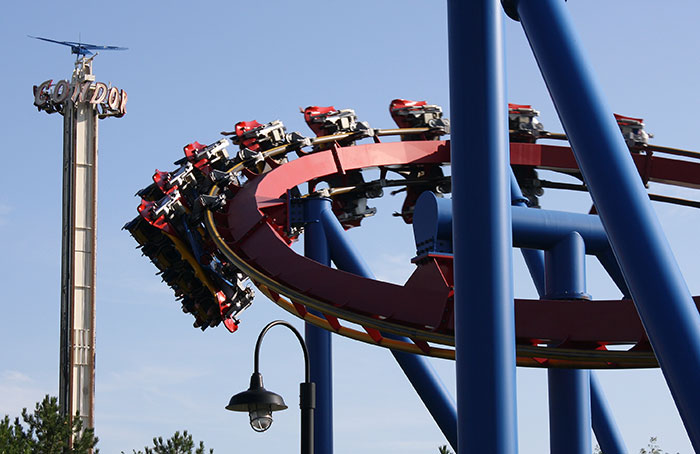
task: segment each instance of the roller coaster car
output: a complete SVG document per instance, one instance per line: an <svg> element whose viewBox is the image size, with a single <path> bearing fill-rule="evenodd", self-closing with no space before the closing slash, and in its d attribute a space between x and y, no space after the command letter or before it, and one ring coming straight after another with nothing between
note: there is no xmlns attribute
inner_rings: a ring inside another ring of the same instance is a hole
<svg viewBox="0 0 700 454"><path fill-rule="evenodd" d="M233 139L233 143L238 145L242 148L247 148L253 151L264 151L282 145L286 142L286 129L281 121L276 120L263 125L253 119L252 121L242 121L235 124L235 136Z"/></svg>
<svg viewBox="0 0 700 454"><path fill-rule="evenodd" d="M195 318L195 326L204 329L221 321L211 318L211 309L216 302L209 291L198 278L195 269L182 256L172 239L162 230L147 222L144 217L139 216L124 226L138 242L143 254L147 256L151 261L159 269L158 273L163 281L174 290L176 298L182 302L182 310L186 313L191 313Z"/></svg>
<svg viewBox="0 0 700 454"><path fill-rule="evenodd" d="M172 235L177 235L176 230L171 226L169 222L177 214L184 213L185 209L182 203L179 191L175 187L171 191L158 201L151 201L143 200L138 209L139 214L151 225Z"/></svg>
<svg viewBox="0 0 700 454"><path fill-rule="evenodd" d="M265 168L265 158L263 153L274 148L287 145L289 150L299 150L303 147L311 144L310 140L297 132L287 133L284 124L278 120L263 124L253 120L251 121L243 121L236 123L233 132L222 132L222 134L234 136L232 142L240 146L240 150L237 157L237 162L250 162L249 168L254 169L260 172L271 169L270 165ZM272 158L267 164L280 165L287 162L286 157Z"/></svg>
<svg viewBox="0 0 700 454"><path fill-rule="evenodd" d="M542 135L544 127L537 118L539 112L532 108L531 105L521 105L509 103L509 122L510 138L512 142L529 143L534 143Z"/></svg>
<svg viewBox="0 0 700 454"><path fill-rule="evenodd" d="M629 148L633 150L636 147L642 147L648 144L649 138L653 138L653 134L647 133L644 129L645 125L642 118L638 118L628 117L616 114L614 114L623 136Z"/></svg>
<svg viewBox="0 0 700 454"><path fill-rule="evenodd" d="M373 136L374 132L367 122L358 122L354 109L344 109L338 110L331 106L326 107L310 106L303 110L304 118L307 124L317 136L324 136L349 133L350 137L338 140L339 146L345 146L352 145L354 141L363 138Z"/></svg>
<svg viewBox="0 0 700 454"><path fill-rule="evenodd" d="M238 321L237 316L252 303L253 290L243 284L247 277L234 267L219 258L210 238L206 235L201 224L204 210L217 211L221 209L239 184L237 175L225 172L233 165L226 150L229 140L223 139L209 145L194 142L184 147L185 157L175 163L181 167L171 172L156 171L153 177L154 183L138 193L143 197L138 209L139 216L124 226L137 241L143 252L157 267L162 279L174 290L176 298L181 300L183 312L192 314L195 318L194 326L203 329L215 326L222 322L232 332L237 329ZM214 196L207 195L215 184L222 192Z"/></svg>
<svg viewBox="0 0 700 454"><path fill-rule="evenodd" d="M414 101L403 99L395 99L390 102L389 111L393 119L399 128L431 128L426 132L415 134L404 134L400 136L402 141L437 140L442 136L450 133L450 124L448 119L442 117L442 108L437 105L430 105L425 101ZM415 182L405 188L406 195L400 213L394 213L395 217L400 215L406 224L412 224L415 202L424 191L430 191L440 194L450 192L449 184L445 186L444 174L440 165L431 164L429 165L416 165L406 169L393 169L406 179ZM392 195L396 194L400 191L393 191ZM425 179L425 183L420 182Z"/></svg>
<svg viewBox="0 0 700 454"><path fill-rule="evenodd" d="M529 105L509 104L509 119L510 141L518 143L535 143L537 139L545 135L543 124L538 119L539 112ZM526 166L512 165L513 172L524 196L526 197L528 206L537 208L540 207L538 197L543 195L544 192L541 186L541 181L538 176L537 171L531 166Z"/></svg>
<svg viewBox="0 0 700 454"><path fill-rule="evenodd" d="M204 145L196 141L187 145L183 149L186 157L174 163L177 165L189 162L203 174L207 175L213 170L227 170L230 165L227 148L230 144L227 139L222 139L209 145Z"/></svg>
<svg viewBox="0 0 700 454"><path fill-rule="evenodd" d="M389 110L392 118L399 128L430 128L430 131L420 134L409 134L400 136L402 141L428 140L438 140L440 136L450 133L450 125L449 120L443 117L442 107L435 105L430 105L423 101L414 101L403 99L394 99L390 104Z"/></svg>
<svg viewBox="0 0 700 454"><path fill-rule="evenodd" d="M310 129L318 136L327 136L348 134L348 137L339 137L335 142L339 147L354 145L356 140L374 135L374 131L367 122L358 122L354 109L337 109L333 106L324 107L310 106L302 111L305 120ZM372 216L376 213L376 208L367 206L367 191L361 187L365 182L361 172L357 171L352 171L345 174L321 179L315 182L324 181L332 188L351 187L355 186L360 188L333 196L332 209L345 229L359 226L364 218ZM314 147L315 151L326 149L335 146L332 142L325 145Z"/></svg>
<svg viewBox="0 0 700 454"><path fill-rule="evenodd" d="M184 189L188 187L192 184L196 184L197 180L194 174L194 167L189 161L175 171L169 172L156 171L153 177L154 182L160 189L163 193L167 193L176 187L180 189Z"/></svg>

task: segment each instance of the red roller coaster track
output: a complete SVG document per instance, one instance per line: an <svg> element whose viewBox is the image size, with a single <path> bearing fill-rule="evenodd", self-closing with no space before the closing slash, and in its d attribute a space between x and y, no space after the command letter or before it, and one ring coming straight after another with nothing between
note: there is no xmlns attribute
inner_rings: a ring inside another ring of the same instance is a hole
<svg viewBox="0 0 700 454"><path fill-rule="evenodd" d="M273 147L252 157L242 155L224 170L233 177L218 185L209 185L208 200L226 200L204 212L203 223L206 229L194 228L205 241L202 251L178 236L177 216L160 215L164 206L176 199L160 173L158 197L146 194L140 210L148 225L138 218L126 225L183 301L183 309L196 315L196 326L214 326L223 320L232 331L238 321L231 314L230 292L218 291L217 278L205 266L214 262L252 280L267 297L294 315L323 328L362 341L404 351L445 358L454 358L452 259L448 254L430 254L416 261L416 270L404 285L368 279L321 265L294 252L290 247L298 232L289 231L290 199L300 185L335 178L340 181L349 174L374 167L386 171L450 164L449 141L425 140L380 143L380 136L424 134L429 128L406 128L394 130L369 130L376 143L340 146L354 135L344 133ZM517 365L537 367L632 368L658 366L631 300L539 300L515 299ZM691 160L657 156L653 150L694 158L695 153L645 145L633 150L633 159L644 182L656 182L700 189L700 163ZM511 165L578 175L578 167L570 148L530 143L511 143ZM215 148L194 144L186 148L188 160L204 175L212 177L212 154L204 162L199 154ZM409 337L411 343L385 338L380 331ZM311 144L328 148L305 153L300 149ZM190 214L196 210L189 201L178 212ZM353 189L331 187L330 197ZM697 206L697 202L664 198L674 203ZM297 150L298 158L290 161L285 159L288 152ZM179 263L177 275L168 270ZM237 315L248 304L238 304ZM308 309L318 310L323 316L313 315ZM184 172L171 172L173 180ZM549 134L550 138L561 139L561 135ZM242 153L252 151L242 146ZM481 340L474 339L476 349Z"/></svg>

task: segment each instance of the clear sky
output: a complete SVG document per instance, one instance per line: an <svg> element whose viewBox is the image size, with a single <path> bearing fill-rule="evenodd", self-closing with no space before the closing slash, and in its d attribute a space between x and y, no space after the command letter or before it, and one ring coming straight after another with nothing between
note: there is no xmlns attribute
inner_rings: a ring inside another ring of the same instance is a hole
<svg viewBox="0 0 700 454"><path fill-rule="evenodd" d="M61 210L61 117L36 111L32 104L32 86L48 79L69 78L74 63L67 48L26 38L27 34L128 47L126 52L101 53L93 64L97 79L125 89L129 95L127 116L100 122L96 431L104 454L143 447L154 436L187 429L217 452L296 452L299 441L298 383L302 378L301 355L286 331L274 329L266 339L261 364L267 387L283 395L291 409L276 416L272 429L262 435L252 432L245 416L223 410L231 395L248 387L255 337L266 323L280 317L301 324L261 296L243 316L239 332L230 335L223 327L202 332L191 327L192 317L182 314L170 291L154 274L155 268L133 248L137 245L121 227L137 214L135 192L148 184L154 169L171 170L188 142L212 143L239 120L284 121L288 129L311 135L297 109L311 104L351 108L374 127L393 127L387 104L398 96L442 105L449 116L445 1L375 1L151 2L9 2L0 18L0 54L5 62L0 78L3 107L0 112L5 164L0 186L0 235L4 257L0 266L3 285L0 378L0 414L15 415L47 394L57 395ZM697 27L700 5L696 1L572 0L566 3L611 107L619 114L644 117L656 144L699 150L697 127L700 32ZM334 341L335 452L430 453L446 442L387 351L337 337ZM659 370L600 372L599 376L628 446L635 453L654 434L667 451L689 453L692 449ZM390 216L402 200L378 200L379 215L349 234L379 277L401 283L412 272L413 241L410 228ZM547 130L562 131L519 24L506 19L508 100L537 107ZM548 451L546 376L543 370L518 369L519 452L528 454ZM700 217L696 209L656 206L693 295L700 294L697 227ZM543 200L544 207L588 211L586 195L549 192ZM589 292L598 299L619 295L593 263L589 269ZM523 266L516 253L516 297L536 297ZM436 359L434 363L447 386L454 390L454 364ZM656 192L700 198L694 191L653 187Z"/></svg>

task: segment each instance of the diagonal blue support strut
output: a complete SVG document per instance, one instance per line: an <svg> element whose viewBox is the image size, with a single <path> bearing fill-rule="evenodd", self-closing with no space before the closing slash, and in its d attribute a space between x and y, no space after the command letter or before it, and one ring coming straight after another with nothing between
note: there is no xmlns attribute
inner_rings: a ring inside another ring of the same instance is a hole
<svg viewBox="0 0 700 454"><path fill-rule="evenodd" d="M608 403L596 374L591 371L590 380L591 404L592 425L595 435L603 453L610 454L627 454L628 452L618 428L612 417L612 412L609 407Z"/></svg>
<svg viewBox="0 0 700 454"><path fill-rule="evenodd" d="M544 254L540 250L521 248L521 253L525 262L534 285L539 296L543 297L545 293L545 282L544 284L545 275ZM511 203L514 206L527 207L526 199L523 195L512 169L510 169L510 181Z"/></svg>
<svg viewBox="0 0 700 454"><path fill-rule="evenodd" d="M402 369L444 435L456 452L458 448L457 437L457 414L454 402L450 393L445 386L436 371L425 357L392 350L392 354ZM347 238L344 230L330 209L321 212L321 221L328 240L331 257L338 269L371 279L375 278L370 268ZM384 337L410 342L408 338L382 333Z"/></svg>
<svg viewBox="0 0 700 454"><path fill-rule="evenodd" d="M572 147L575 156L609 238L616 258L621 268L639 314L694 448L700 453L700 394L696 391L700 378L700 317L656 216L611 111L607 106L580 48L564 3L560 0L512 0L507 2L509 13L518 15Z"/></svg>

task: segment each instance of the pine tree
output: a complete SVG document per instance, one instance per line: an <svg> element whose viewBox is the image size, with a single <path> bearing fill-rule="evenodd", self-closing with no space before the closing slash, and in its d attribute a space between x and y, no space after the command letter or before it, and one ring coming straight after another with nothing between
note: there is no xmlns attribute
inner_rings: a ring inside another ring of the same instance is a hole
<svg viewBox="0 0 700 454"><path fill-rule="evenodd" d="M162 437L153 437L153 448L145 447L143 451L133 451L134 454L206 454L206 449L203 442L201 440L195 449L195 444L191 435L185 430L182 434L178 431L170 438L164 441ZM214 453L213 449L209 449L209 454Z"/></svg>
<svg viewBox="0 0 700 454"><path fill-rule="evenodd" d="M46 395L42 401L36 404L34 411L31 415L26 408L22 410L21 422L19 416L12 422L7 414L0 422L0 453L7 454L89 454L98 442L91 427L83 430L80 418L76 414L71 423L70 418L60 415L57 398ZM72 436L73 442L71 447L70 441ZM100 450L94 450L95 454Z"/></svg>

